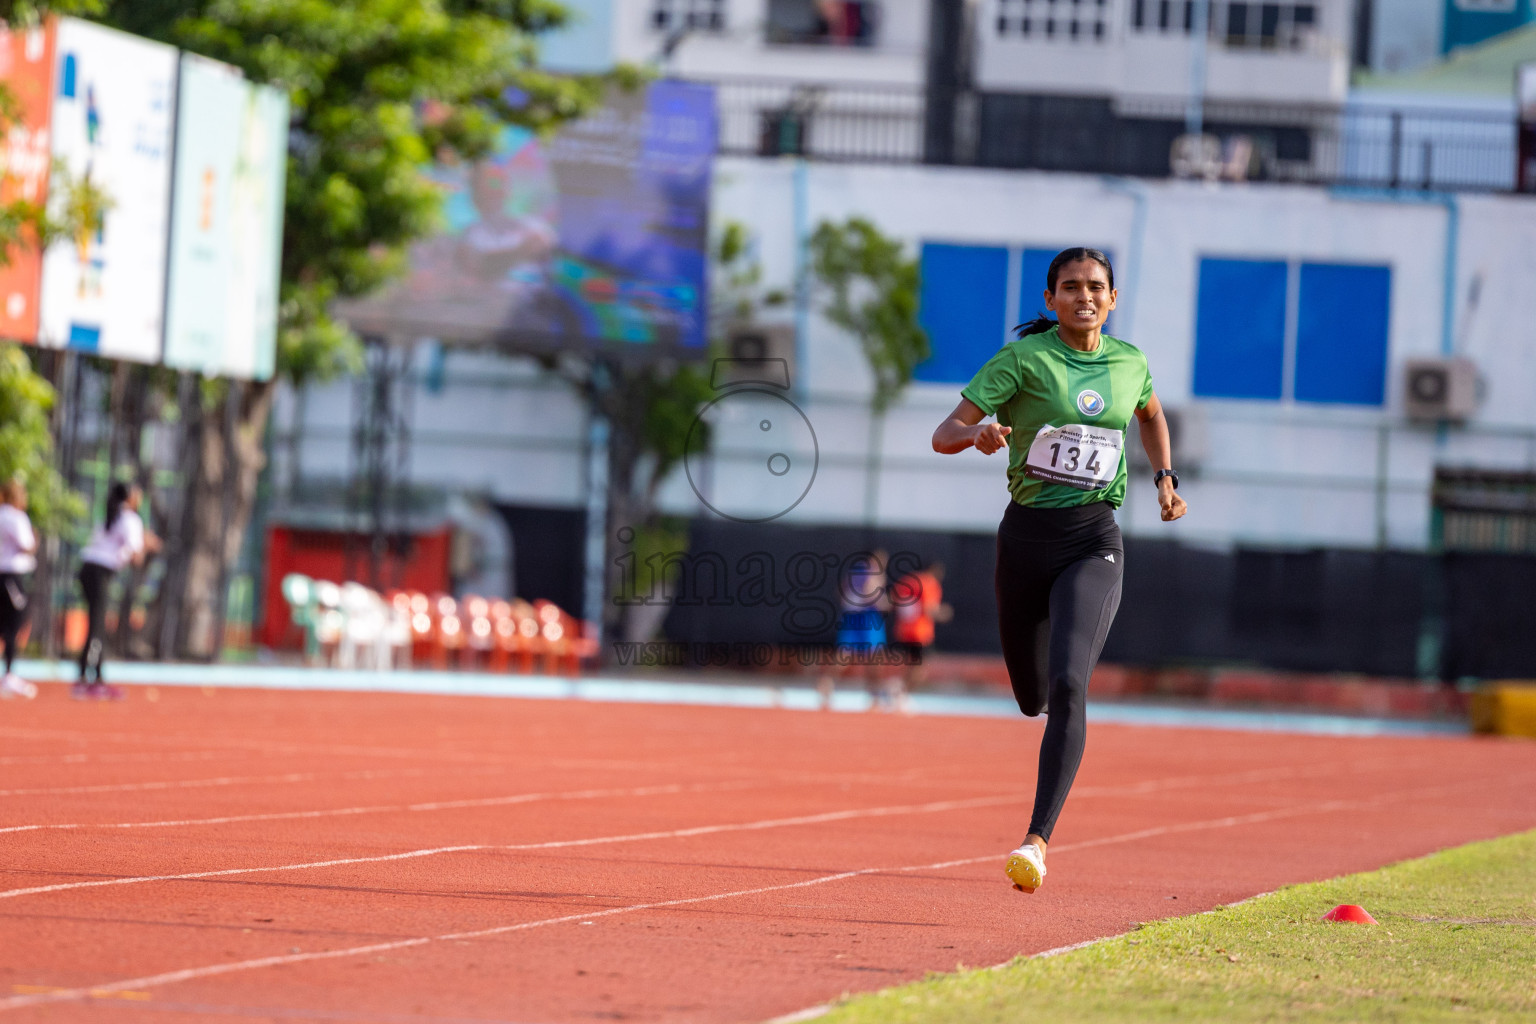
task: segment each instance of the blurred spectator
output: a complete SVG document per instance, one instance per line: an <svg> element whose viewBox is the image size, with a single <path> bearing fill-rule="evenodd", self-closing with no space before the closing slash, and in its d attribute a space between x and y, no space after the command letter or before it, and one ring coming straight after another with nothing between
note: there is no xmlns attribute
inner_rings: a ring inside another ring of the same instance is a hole
<svg viewBox="0 0 1536 1024"><path fill-rule="evenodd" d="M113 576L126 564L141 565L146 555L160 551L160 539L145 528L137 512L142 500L142 492L138 486L119 482L111 486L104 523L96 528L81 555L82 563L79 577L88 609L88 633L79 656L80 676L71 694L78 699L122 699L122 691L103 682L101 669L106 631L105 618L109 584Z"/></svg>
<svg viewBox="0 0 1536 1024"><path fill-rule="evenodd" d="M838 668L852 668L862 663L873 710L882 703L878 658L888 642L884 612L889 608L886 590L886 553L882 550L857 554L849 563L840 586L841 613L835 653L839 659L848 658L848 665L828 665L817 682L823 708L829 708Z"/></svg>
<svg viewBox="0 0 1536 1024"><path fill-rule="evenodd" d="M950 621L953 609L942 600L942 582L946 570L942 562L934 562L924 570L903 576L893 587L891 597L893 608L893 638L896 643L911 646L911 660L906 664L905 679L896 681L894 697L899 706L905 704L906 694L923 682L925 677L923 663L924 650L934 644L936 623Z"/></svg>
<svg viewBox="0 0 1536 1024"><path fill-rule="evenodd" d="M35 555L37 540L26 510L28 497L20 479L13 479L0 487L0 640L4 653L4 674L0 681L0 697L36 697L36 686L14 675L13 664L21 630L27 618L29 603L26 583L36 567Z"/></svg>

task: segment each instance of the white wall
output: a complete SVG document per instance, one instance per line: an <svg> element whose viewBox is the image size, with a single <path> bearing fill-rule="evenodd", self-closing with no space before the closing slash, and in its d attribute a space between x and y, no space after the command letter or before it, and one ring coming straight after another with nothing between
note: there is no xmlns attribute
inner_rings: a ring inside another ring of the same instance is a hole
<svg viewBox="0 0 1536 1024"><path fill-rule="evenodd" d="M1204 428L1203 459L1181 488L1193 508L1186 522L1162 525L1144 472L1135 475L1120 521L1133 533L1221 545L1233 543L1422 547L1429 541L1429 484L1436 464L1536 469L1536 229L1536 200L1503 196L1463 196L1454 200L1457 224L1452 349L1476 361L1486 382L1486 400L1469 426L1441 431L1404 422L1400 377L1404 359L1441 353L1448 205L1302 187L1115 181L1091 176L904 166L807 165L803 173L808 222L795 224L795 163L732 157L716 165L715 221L750 225L768 288L793 282L796 233L822 220L864 215L913 248L926 241L1042 247L1089 243L1116 253L1120 334L1146 351L1162 401ZM1387 402L1383 408L1196 399L1192 394L1197 267L1203 255L1385 264L1392 266ZM443 393L417 397L412 475L417 483L482 492L504 502L574 506L584 503L585 413L566 385L491 357L452 355ZM993 529L1007 501L1002 456L933 454L930 431L957 401L960 384L915 384L893 408L882 429L877 521L884 525L982 532ZM867 476L869 375L854 340L812 315L795 397L816 431L821 465L810 492L785 522L862 522ZM345 475L351 386L345 381L309 396L309 425L329 424L336 438L305 445L307 473ZM664 487L663 504L678 514L699 514L702 507L681 473ZM715 481L749 481L762 453L716 458ZM733 483L735 509L757 501L749 483ZM292 408L286 402L277 415L281 431ZM1146 227L1135 236L1138 207Z"/></svg>
<svg viewBox="0 0 1536 1024"><path fill-rule="evenodd" d="M1130 529L1211 542L1373 545L1380 529L1393 546L1422 547L1429 538L1428 486L1435 463L1536 467L1536 293L1526 285L1536 267L1536 202L1508 197L1460 197L1454 349L1478 361L1487 382L1487 397L1473 424L1445 435L1403 422L1400 380L1404 359L1441 353L1448 210L1442 205L1300 187L1111 181L1089 176L931 168L812 165L806 171L809 222L862 214L915 248L924 240L1029 247L1088 244L1111 248L1119 258L1120 332L1147 352L1162 400L1203 420L1207 454L1201 472L1183 488L1199 513L1171 530L1156 520L1150 489L1138 478L1123 518ZM1191 393L1197 272L1201 255L1388 264L1393 268L1387 404L1381 409L1264 402L1194 400ZM927 435L958 398L959 385L915 384L887 422L879 518L889 524L980 530L993 527L1005 503L1002 460L975 455L937 456L929 448ZM858 464L867 428L855 405L868 387L868 373L852 341L813 316L806 346L805 408L835 463L791 518L857 520L864 491ZM793 276L793 164L729 159L720 163L714 216L753 224L768 282L787 283ZM1377 511L1376 468L1384 430L1387 496ZM1133 231L1138 201L1146 203L1139 261ZM1474 278L1481 298L1475 308L1466 301ZM688 495L671 492L681 511Z"/></svg>
<svg viewBox="0 0 1536 1024"><path fill-rule="evenodd" d="M994 25L998 0L983 0L977 24L977 85L983 90L1073 94L1184 97L1190 92L1192 41L1185 33L1130 29L1128 0L1110 0L1109 29L1104 40L999 36ZM1213 39L1207 48L1206 95L1215 100L1297 103L1342 101L1347 90L1349 25L1348 4L1341 0L1321 0L1317 45L1300 51L1267 51L1227 47Z"/></svg>

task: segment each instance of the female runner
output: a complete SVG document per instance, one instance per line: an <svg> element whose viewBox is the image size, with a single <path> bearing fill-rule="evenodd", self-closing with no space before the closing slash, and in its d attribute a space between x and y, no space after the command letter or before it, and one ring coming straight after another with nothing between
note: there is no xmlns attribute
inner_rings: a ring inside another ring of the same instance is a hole
<svg viewBox="0 0 1536 1024"><path fill-rule="evenodd" d="M1043 316L1017 328L1018 338L993 356L962 391L962 400L933 433L933 449L949 455L973 447L988 456L1006 445L1009 451L1008 483L1012 498L999 526L995 583L1003 653L1019 708L1027 716L1049 715L1040 750L1035 803L1027 839L1009 855L1005 869L1015 888L1031 893L1044 881L1046 848L1084 752L1086 688L1119 604L1124 556L1121 535L1112 511L1124 500L1127 476L1123 435L1133 413L1140 421L1142 442L1152 466L1163 521L1183 517L1187 504L1177 495L1167 426L1142 351L1101 331L1117 300L1110 261L1098 249L1072 248L1059 253L1049 265L1044 300L1057 322Z"/></svg>

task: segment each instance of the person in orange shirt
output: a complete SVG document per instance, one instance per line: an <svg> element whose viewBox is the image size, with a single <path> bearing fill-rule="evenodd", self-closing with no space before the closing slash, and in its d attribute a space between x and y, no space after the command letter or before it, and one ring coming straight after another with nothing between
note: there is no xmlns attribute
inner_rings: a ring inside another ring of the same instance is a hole
<svg viewBox="0 0 1536 1024"><path fill-rule="evenodd" d="M892 590L893 617L894 621L893 639L896 643L912 646L912 657L906 666L904 679L896 680L894 698L899 708L906 705L908 692L925 681L922 660L923 650L934 644L936 623L949 621L952 617L952 608L942 600L942 582L945 571L943 563L935 561L925 569L902 577Z"/></svg>

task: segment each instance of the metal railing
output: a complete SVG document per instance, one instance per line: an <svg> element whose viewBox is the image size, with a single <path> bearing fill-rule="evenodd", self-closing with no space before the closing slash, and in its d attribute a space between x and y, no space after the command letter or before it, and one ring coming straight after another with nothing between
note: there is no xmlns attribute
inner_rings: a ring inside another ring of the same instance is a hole
<svg viewBox="0 0 1536 1024"><path fill-rule="evenodd" d="M725 154L773 156L796 155L833 160L884 162L921 162L923 158L924 95L919 88L877 85L817 84L783 80L733 79L709 83L716 88L720 152Z"/></svg>
<svg viewBox="0 0 1536 1024"><path fill-rule="evenodd" d="M956 164L1156 177L1180 175L1199 178L1458 191L1509 191L1516 187L1517 135L1513 116L1483 109L1250 103L1209 100L1204 108L1206 138L1192 150L1184 136L1185 101L1176 97L1093 97L982 93L963 96L940 128L955 132ZM719 152L736 155L800 155L827 161L924 162L926 99L921 87L732 78L714 81L720 125Z"/></svg>

